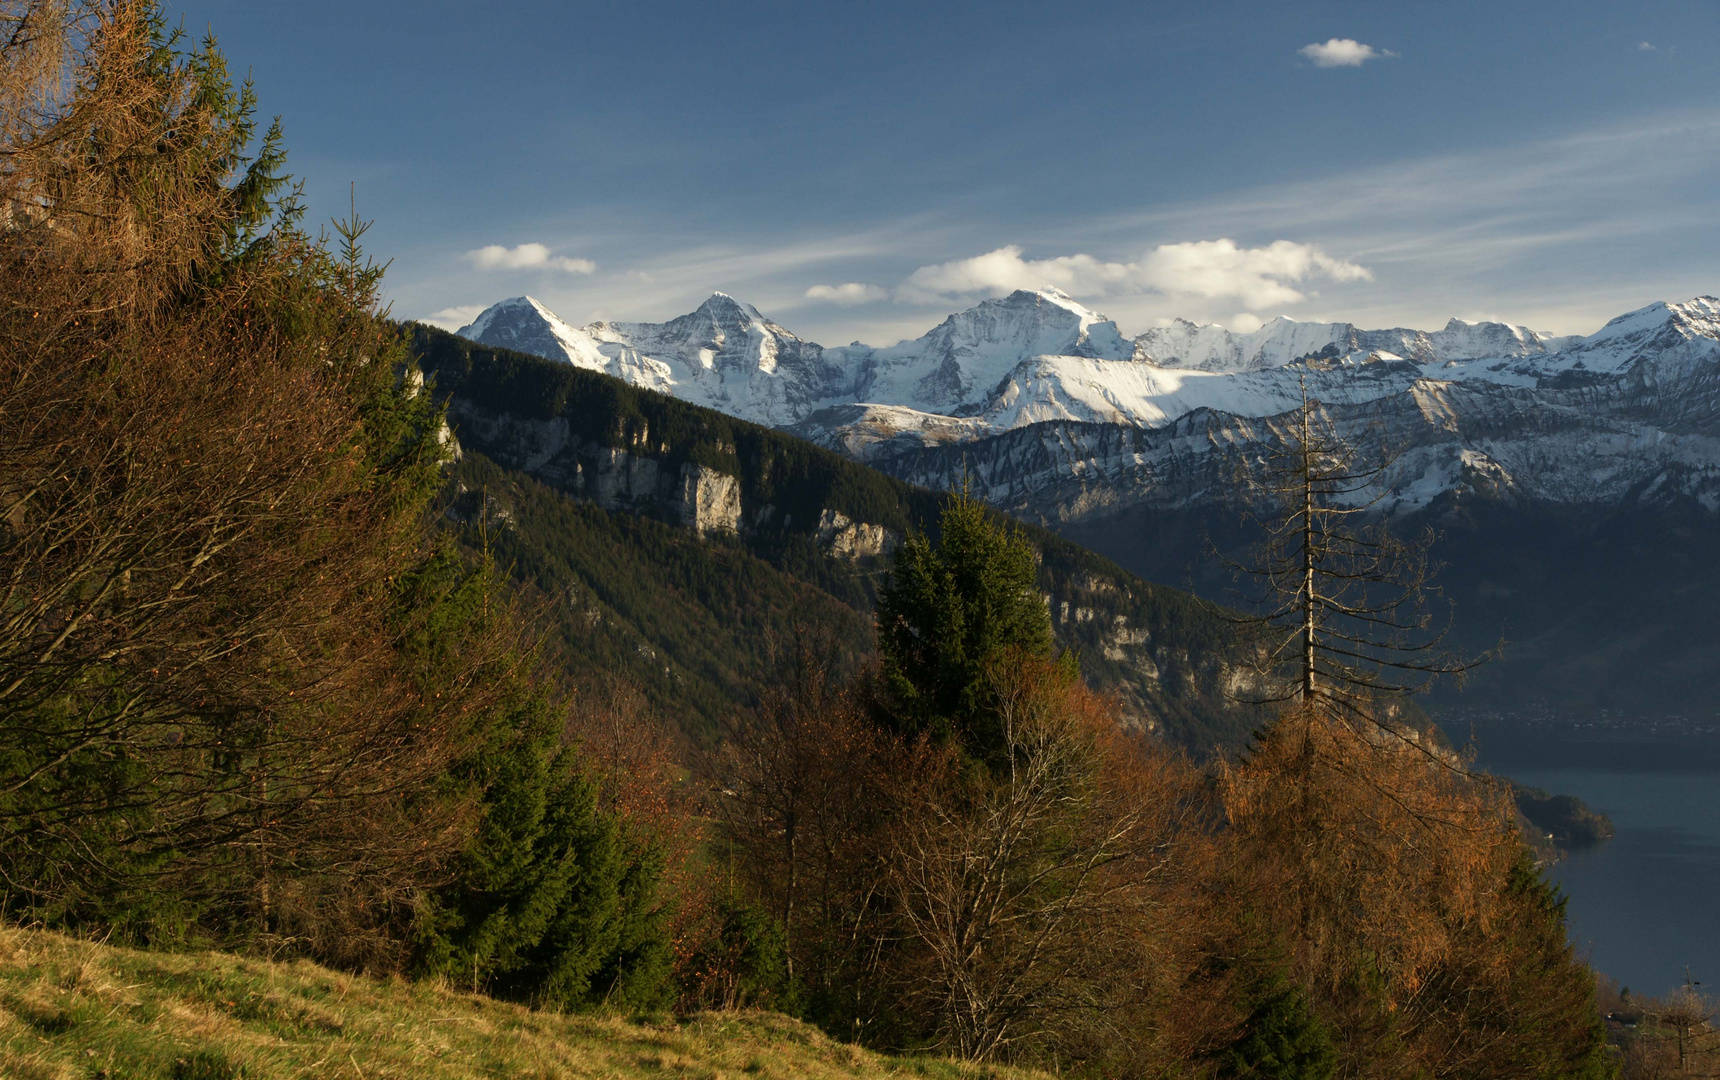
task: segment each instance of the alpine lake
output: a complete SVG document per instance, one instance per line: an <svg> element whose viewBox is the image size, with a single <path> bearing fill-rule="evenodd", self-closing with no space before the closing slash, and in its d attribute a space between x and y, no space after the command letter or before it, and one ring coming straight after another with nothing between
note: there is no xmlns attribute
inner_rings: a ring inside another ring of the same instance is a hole
<svg viewBox="0 0 1720 1080"><path fill-rule="evenodd" d="M1588 717L1490 714L1440 718L1454 745L1474 744L1477 768L1556 794L1574 795L1614 822L1614 838L1587 849L1573 851L1544 871L1568 897L1567 914L1573 945L1597 970L1638 994L1661 995L1691 980L1705 993L1720 989L1720 712L1707 717L1640 717L1604 712Z"/></svg>

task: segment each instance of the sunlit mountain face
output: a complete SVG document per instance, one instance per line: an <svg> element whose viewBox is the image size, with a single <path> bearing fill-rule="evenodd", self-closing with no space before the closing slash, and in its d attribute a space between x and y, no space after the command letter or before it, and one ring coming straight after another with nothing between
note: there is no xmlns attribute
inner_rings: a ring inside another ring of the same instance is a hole
<svg viewBox="0 0 1720 1080"><path fill-rule="evenodd" d="M501 301L460 332L471 339L561 360L806 437L909 479L938 486L963 470L1000 506L1047 521L1068 521L1133 505L1185 505L1218 495L1232 458L1273 434L1306 392L1339 425L1400 455L1386 491L1368 493L1394 512L1415 511L1448 491L1582 503L1680 495L1720 507L1715 379L1720 370L1720 303L1710 297L1653 305L1622 315L1589 336L1557 337L1517 325L1450 321L1442 330L1366 330L1349 323L1300 323L1281 317L1248 334L1180 321L1127 338L1113 321L1052 288L991 299L949 317L922 336L883 348L858 344L829 348L802 339L746 304L719 292L690 314L660 324L604 322L574 328L529 296Z"/></svg>

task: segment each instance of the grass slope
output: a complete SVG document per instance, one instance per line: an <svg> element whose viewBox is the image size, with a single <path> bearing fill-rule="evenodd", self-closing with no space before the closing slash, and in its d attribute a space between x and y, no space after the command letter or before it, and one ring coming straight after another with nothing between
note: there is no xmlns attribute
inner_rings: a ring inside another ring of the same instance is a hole
<svg viewBox="0 0 1720 1080"><path fill-rule="evenodd" d="M536 1012L431 984L381 980L336 972L302 961L279 965L215 952L155 953L98 945L46 932L0 929L0 1076L22 1080L153 1078L212 1080L305 1077L407 1078L530 1077L763 1077L860 1078L898 1076L1025 1078L1033 1074L1011 1069L973 1068L937 1059L885 1057L831 1040L810 1026L769 1013L708 1014L657 1023Z"/></svg>

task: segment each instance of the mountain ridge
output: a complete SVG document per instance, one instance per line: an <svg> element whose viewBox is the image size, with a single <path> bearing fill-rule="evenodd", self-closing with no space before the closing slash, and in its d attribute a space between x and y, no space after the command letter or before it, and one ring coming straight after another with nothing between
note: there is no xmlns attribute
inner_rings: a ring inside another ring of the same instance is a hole
<svg viewBox="0 0 1720 1080"><path fill-rule="evenodd" d="M942 490L956 483L1017 518L1050 528L1151 580L1186 585L1217 601L1227 585L1210 574L1203 535L1235 556L1244 542L1234 526L1245 505L1235 486L1244 464L1284 442L1305 385L1324 421L1375 457L1396 459L1379 484L1360 494L1408 531L1434 529L1464 643L1481 652L1506 639L1506 653L1473 678L1464 708L1616 710L1630 702L1668 715L1703 711L1704 686L1720 675L1720 616L1720 576L1707 572L1702 550L1720 542L1720 300L1701 297L1638 307L1575 341L1489 329L1464 340L1515 343L1515 356L1424 362L1386 351L1359 352L1349 324L1330 324L1285 351L1326 343L1279 366L1225 373L1099 356L1037 355L1017 362L974 403L952 409L853 400L819 406L783 429L911 483ZM1037 328L1056 323L1072 343L1084 317L1044 297ZM957 324L978 329L1010 304L999 304Z"/></svg>
<svg viewBox="0 0 1720 1080"><path fill-rule="evenodd" d="M1683 468L1707 481L1717 456L1708 440L1720 430L1711 395L1720 359L1720 301L1704 296L1680 303L1657 302L1619 316L1586 337L1558 337L1503 323L1448 322L1440 331L1362 330L1350 323L1300 323L1280 317L1248 335L1182 321L1126 339L1112 321L1054 289L992 298L948 317L923 336L886 347L854 345L828 349L797 337L751 307L719 293L690 315L662 324L598 323L579 330L545 320L543 306L527 297L501 302L463 330L467 337L540 346L557 358L773 427L901 475L916 451L960 446L964 457L984 457L986 442L1046 424L1111 425L1133 432L1186 428L1194 415L1264 422L1297 408L1305 391L1325 405L1393 423L1396 442L1431 444L1426 427L1465 434L1425 463L1413 483L1449 491L1477 470L1502 477L1494 488L1519 487L1566 500L1613 499L1648 465ZM1058 473L1032 481L1040 488L1090 479L1102 461L1063 453ZM1521 451L1554 415L1567 443L1563 455ZM1565 467L1574 454L1592 464L1587 483ZM1219 420L1231 439L1244 438L1231 420ZM1068 505L1038 520L1067 520Z"/></svg>
<svg viewBox="0 0 1720 1080"><path fill-rule="evenodd" d="M916 487L792 436L572 365L472 342L419 324L409 328L412 345L470 463L461 466L450 512L456 527L470 530L482 511L495 530L489 541L551 603L568 649L595 668L623 668L641 681L648 696L707 735L722 709L734 705L770 640L788 640L798 608L834 629L849 650L868 649L875 592L890 551L911 529L934 533L944 494ZM1178 589L1141 580L1049 531L1021 524L1041 556L1041 583L1058 645L1077 654L1088 680L1117 699L1125 725L1204 754L1241 749L1259 717L1234 696L1254 678L1250 648L1216 612ZM716 639L726 632L751 644L731 648Z"/></svg>

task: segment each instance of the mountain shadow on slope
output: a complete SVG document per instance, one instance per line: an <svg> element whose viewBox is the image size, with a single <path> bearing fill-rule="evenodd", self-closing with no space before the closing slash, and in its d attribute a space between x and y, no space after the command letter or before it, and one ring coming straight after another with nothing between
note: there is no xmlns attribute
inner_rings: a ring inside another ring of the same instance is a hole
<svg viewBox="0 0 1720 1080"><path fill-rule="evenodd" d="M1441 686L1430 698L1435 711L1597 713L1602 709L1634 715L1708 715L1720 665L1720 518L1692 500L1634 500L1618 506L1566 505L1449 495L1398 523L1403 530L1435 529L1432 558L1440 564L1436 582L1452 605L1454 646L1474 654L1504 644L1501 654L1472 672L1464 688ZM1151 581L1175 582L1216 600L1231 597L1232 582L1221 564L1202 550L1207 535L1219 551L1235 554L1251 539L1232 510L1210 507L1168 512L1138 510L1062 526L1060 532Z"/></svg>
<svg viewBox="0 0 1720 1080"><path fill-rule="evenodd" d="M825 625L859 663L871 655L871 622L878 586L895 545L911 530L934 532L943 495L909 485L788 435L566 364L476 344L423 325L413 325L411 340L469 458L456 473L452 514L471 540L481 519L495 554L544 596L556 614L556 633L575 667L626 671L696 739L709 737L722 710L747 704L749 681L796 622ZM1021 525L1040 553L1040 578L1059 647L1076 650L1088 682L1118 698L1126 724L1202 755L1240 749L1261 718L1233 696L1247 676L1246 649L1231 626L1179 589L1146 583L1104 558L1038 527Z"/></svg>

